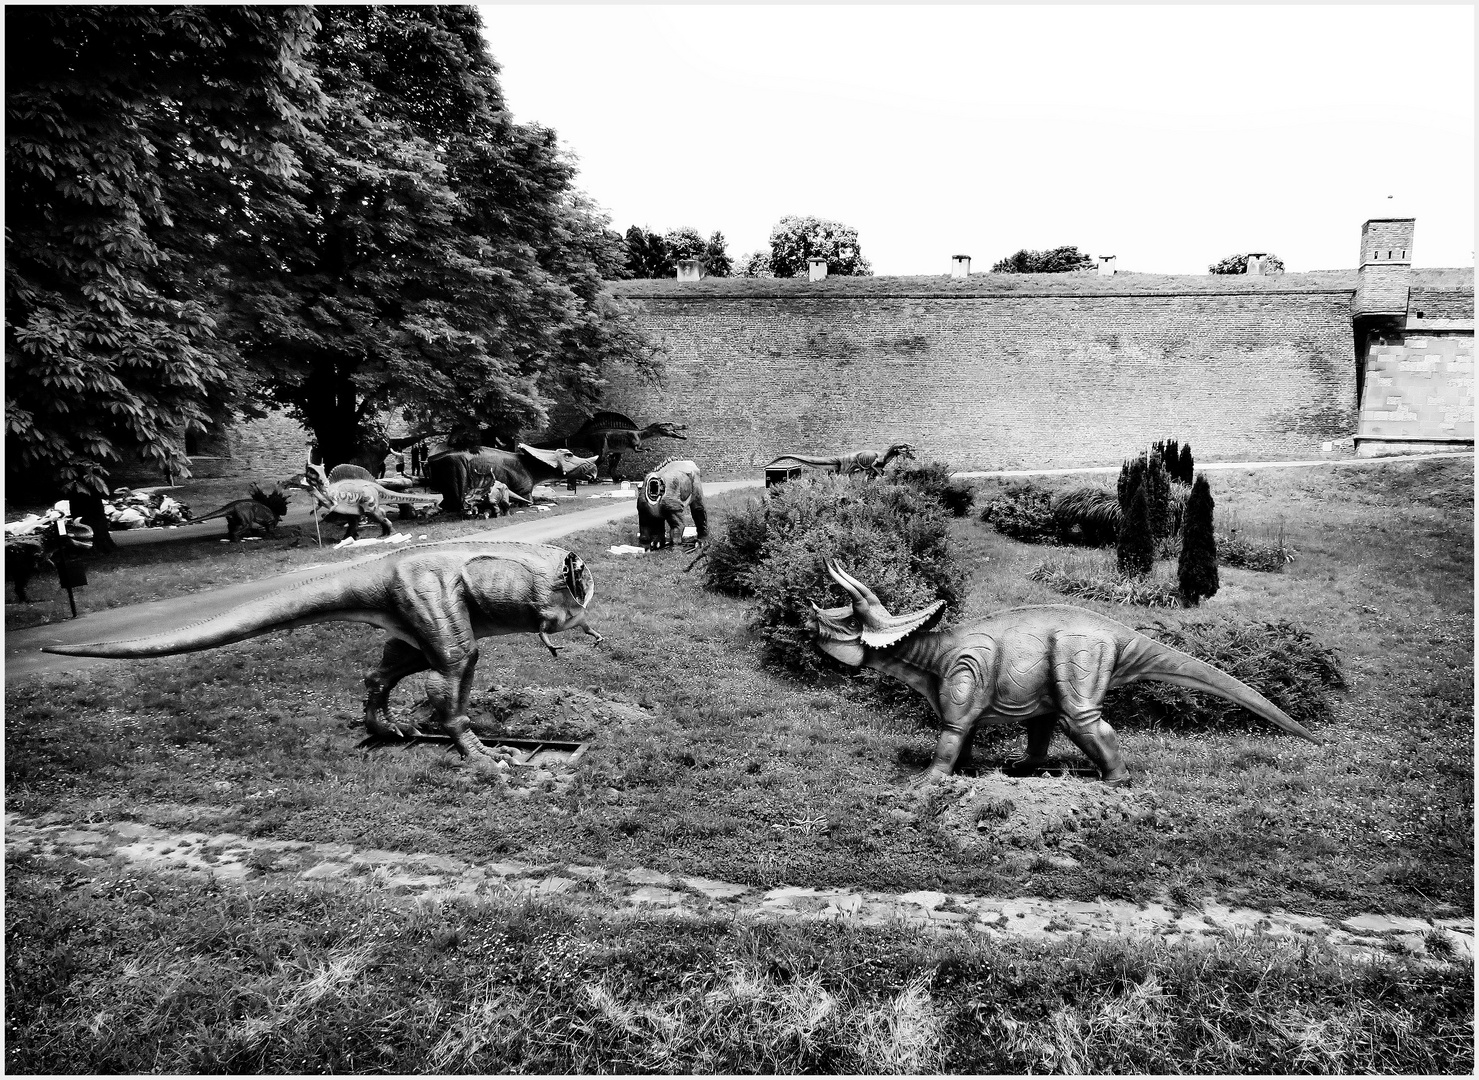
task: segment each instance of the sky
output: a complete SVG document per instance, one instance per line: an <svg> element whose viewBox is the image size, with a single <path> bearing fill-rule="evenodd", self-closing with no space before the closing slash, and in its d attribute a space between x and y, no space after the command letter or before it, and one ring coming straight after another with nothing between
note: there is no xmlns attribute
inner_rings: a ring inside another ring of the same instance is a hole
<svg viewBox="0 0 1479 1080"><path fill-rule="evenodd" d="M1474 8L1466 5L1264 6L484 5L480 9L508 106L517 120L551 127L580 164L576 184L611 216L613 228L720 230L734 259L767 247L771 227L785 215L812 215L852 225L876 275L945 274L954 254L970 255L975 272L1018 250L1073 245L1092 255L1116 255L1119 270L1196 274L1230 253L1273 252L1293 271L1355 267L1362 221L1375 217L1416 217L1415 267L1474 265Z"/></svg>

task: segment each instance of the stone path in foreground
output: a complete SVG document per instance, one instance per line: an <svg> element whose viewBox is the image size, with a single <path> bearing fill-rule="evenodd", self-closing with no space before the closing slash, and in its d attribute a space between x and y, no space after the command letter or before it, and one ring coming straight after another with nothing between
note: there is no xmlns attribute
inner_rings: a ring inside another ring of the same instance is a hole
<svg viewBox="0 0 1479 1080"><path fill-rule="evenodd" d="M6 858L33 854L80 887L103 872L122 867L153 872L207 874L224 883L275 878L436 900L460 897L554 897L605 911L646 909L682 914L805 920L834 920L865 926L901 923L929 929L962 931L1000 940L1042 940L1084 935L1097 938L1125 935L1159 937L1172 944L1204 945L1232 936L1258 934L1291 941L1324 941L1339 953L1355 959L1388 959L1402 951L1440 962L1473 956L1473 919L1430 920L1374 914L1338 920L1279 911L1270 913L1209 903L1193 911L1165 903L1081 902L1030 897L1006 899L927 891L893 893L844 888L783 887L767 890L694 876L569 864L538 865L514 861L473 862L442 855L401 853L346 845L250 839L228 833L174 832L135 822L80 824L59 812L32 818L8 813L5 819Z"/></svg>

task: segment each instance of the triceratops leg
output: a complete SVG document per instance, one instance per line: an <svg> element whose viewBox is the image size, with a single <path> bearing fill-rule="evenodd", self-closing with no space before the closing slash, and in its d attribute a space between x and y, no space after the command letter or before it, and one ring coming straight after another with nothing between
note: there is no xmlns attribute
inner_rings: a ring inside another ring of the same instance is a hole
<svg viewBox="0 0 1479 1080"><path fill-rule="evenodd" d="M431 665L420 650L397 638L392 638L384 647L380 665L368 672L364 680L367 688L364 722L367 730L372 734L390 737L408 737L421 734L415 723L398 724L390 718L388 700L395 686L405 677L425 670Z"/></svg>
<svg viewBox="0 0 1479 1080"><path fill-rule="evenodd" d="M975 727L987 704L974 672L969 669L961 669L952 673L939 687L934 708L943 724L932 764L923 779L929 780L942 779L949 776L960 764L969 762L970 746Z"/></svg>

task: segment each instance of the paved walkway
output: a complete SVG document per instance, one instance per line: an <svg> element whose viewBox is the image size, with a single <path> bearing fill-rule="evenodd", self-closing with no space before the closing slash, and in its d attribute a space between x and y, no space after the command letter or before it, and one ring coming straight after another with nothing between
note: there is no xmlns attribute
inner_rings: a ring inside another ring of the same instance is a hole
<svg viewBox="0 0 1479 1080"><path fill-rule="evenodd" d="M1180 906L1165 896L1146 904L1110 900L1076 901L1029 897L1001 898L923 890L898 893L851 888L780 887L767 890L696 876L650 870L565 863L536 864L513 860L469 861L445 855L388 851L351 845L251 839L232 833L174 832L133 821L77 823L65 813L53 812L36 818L6 813L4 830L6 859L30 855L52 863L75 880L94 879L119 870L200 875L228 887L246 882L306 884L428 901L485 896L531 901L554 897L584 908L611 913L645 909L677 915L787 921L833 921L856 926L904 925L932 931L957 931L1001 941L1129 936L1157 938L1173 945L1210 946L1230 937L1260 935L1287 942L1323 945L1350 959L1377 963L1410 954L1440 964L1467 961L1473 957L1474 923L1469 917L1436 920L1368 913L1340 920L1279 910L1268 912L1210 902ZM502 797L516 797L528 791L511 787Z"/></svg>
<svg viewBox="0 0 1479 1080"><path fill-rule="evenodd" d="M121 661L56 655L40 651L44 646L121 639L155 633L198 622L322 570L321 563L266 578L151 602L89 612L77 618L6 633L4 643L6 680L47 672L77 670ZM635 516L633 498L600 498L600 505L555 517L526 513L504 520L502 525L456 538L462 540L496 540L543 543ZM183 529L123 530L114 535L131 543L165 542L182 537ZM708 483L705 491L715 495L761 485L761 480ZM221 531L221 522L213 521L199 527L202 534ZM365 556L385 553L386 546L366 546Z"/></svg>
<svg viewBox="0 0 1479 1080"><path fill-rule="evenodd" d="M1464 452L1447 452L1379 457L1332 457L1313 460L1281 461L1197 463L1196 468L1200 471L1309 467L1363 467L1384 465L1400 462L1457 458L1474 458L1474 451ZM1116 466L1029 470L967 471L953 473L954 477L966 479L1070 475L1118 475L1122 466Z"/></svg>

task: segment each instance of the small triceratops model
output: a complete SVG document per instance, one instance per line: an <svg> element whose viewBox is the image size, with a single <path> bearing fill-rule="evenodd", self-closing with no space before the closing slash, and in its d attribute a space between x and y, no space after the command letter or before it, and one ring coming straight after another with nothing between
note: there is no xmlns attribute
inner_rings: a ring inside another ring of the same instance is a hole
<svg viewBox="0 0 1479 1080"><path fill-rule="evenodd" d="M787 461L791 461L845 475L852 475L860 472L870 477L880 477L889 462L896 458L911 459L915 456L913 448L908 442L891 445L885 452L871 451L859 451L831 457L818 457L794 454L784 454L771 461L765 468L773 467Z"/></svg>
<svg viewBox="0 0 1479 1080"><path fill-rule="evenodd" d="M849 667L866 667L892 676L923 696L944 725L926 780L944 779L966 758L977 725L1021 723L1029 730L1026 757L1016 764L1030 769L1045 762L1056 724L1112 784L1129 782L1116 733L1102 718L1101 705L1109 689L1146 678L1203 691L1233 702L1286 731L1317 744L1321 741L1250 686L1218 669L1095 612L1067 605L1028 606L1009 609L943 632L930 631L944 606L941 600L908 615L892 616L869 588L829 562L828 573L853 600L849 606L823 610L813 605L815 646Z"/></svg>
<svg viewBox="0 0 1479 1080"><path fill-rule="evenodd" d="M326 517L341 519L345 526L345 537L357 540L360 517L367 516L380 527L382 537L391 535L394 529L383 507L407 504L415 506L441 506L441 496L389 491L373 480L354 478L331 480L319 464L307 463L304 473L294 475L288 482L306 488Z"/></svg>
<svg viewBox="0 0 1479 1080"><path fill-rule="evenodd" d="M477 638L533 632L556 657L559 653L547 635L578 626L599 642L602 638L586 621L595 586L590 572L575 553L548 545L499 541L451 541L413 546L335 566L193 625L137 639L45 648L64 655L112 658L158 657L211 649L285 629L328 621L364 622L382 628L389 635L380 664L366 675L365 725L372 736L407 739L425 734L413 723L396 723L389 715L389 695L406 676L424 672L433 726L450 737L464 758L491 753L469 728L468 704L479 650Z"/></svg>
<svg viewBox="0 0 1479 1080"><path fill-rule="evenodd" d="M464 515L481 515L496 518L508 514L513 503L517 502L526 505L532 505L532 500L517 495L503 482L489 476L481 478L467 493L463 509Z"/></svg>
<svg viewBox="0 0 1479 1080"><path fill-rule="evenodd" d="M225 517L227 526L227 540L238 543L246 532L259 530L269 538L273 537L277 526L287 510L288 494L275 485L271 492L264 492L256 483L249 487L250 498L236 500L206 515L193 519L192 525L219 517Z"/></svg>
<svg viewBox="0 0 1479 1080"><path fill-rule="evenodd" d="M26 591L31 578L42 568L55 565L68 552L74 550L87 550L92 548L93 530L79 519L57 518L32 533L5 537L5 577L12 582L18 603L31 603Z"/></svg>
<svg viewBox="0 0 1479 1080"><path fill-rule="evenodd" d="M682 538L685 525L685 509L691 512L699 544L707 538L707 520L699 469L691 459L669 459L647 474L637 494L637 508L640 545L651 550L672 546Z"/></svg>

